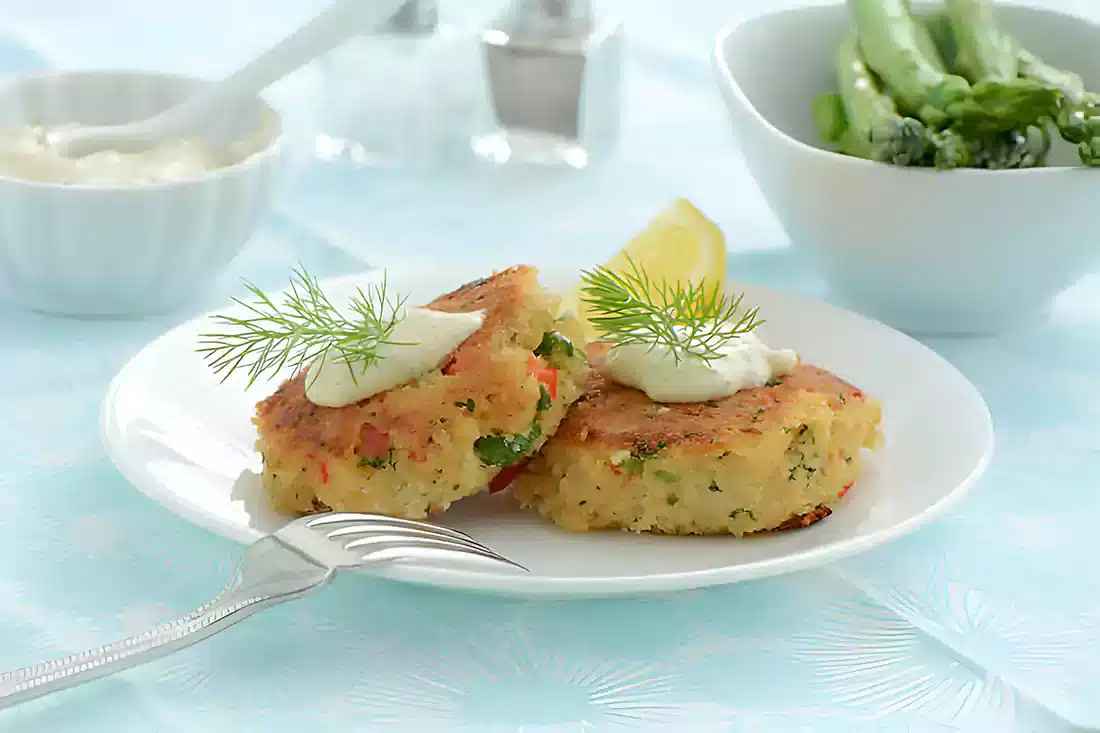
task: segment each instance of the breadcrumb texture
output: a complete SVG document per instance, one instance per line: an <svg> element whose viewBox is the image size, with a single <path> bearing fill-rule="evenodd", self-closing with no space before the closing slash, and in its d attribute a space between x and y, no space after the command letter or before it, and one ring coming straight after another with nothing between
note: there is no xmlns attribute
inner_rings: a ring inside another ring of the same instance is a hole
<svg viewBox="0 0 1100 733"><path fill-rule="evenodd" d="M593 371L584 394L553 438L515 481L511 491L522 505L533 507L566 530L583 531L611 528L681 535L744 534L804 527L826 517L860 476L864 451L880 445L881 408L875 400L822 368L801 364L773 386L744 390L726 398L702 403L657 404L642 392L616 384Z"/></svg>
<svg viewBox="0 0 1100 733"><path fill-rule="evenodd" d="M588 368L583 354L534 356L547 331L579 340L576 321L556 319L557 297L540 288L535 268L519 266L467 284L428 303L427 308L449 312L485 311L484 326L456 348L437 370L356 404L333 408L314 405L305 397L305 372L284 383L273 395L259 403L254 421L259 433L258 447L264 457L263 484L275 508L282 513L301 514L332 509L417 518L444 511L455 501L479 492L503 467L484 463L474 445L483 436L537 435L526 454L533 454L556 430L570 405L581 395ZM542 393L553 361L556 393L548 407Z"/></svg>

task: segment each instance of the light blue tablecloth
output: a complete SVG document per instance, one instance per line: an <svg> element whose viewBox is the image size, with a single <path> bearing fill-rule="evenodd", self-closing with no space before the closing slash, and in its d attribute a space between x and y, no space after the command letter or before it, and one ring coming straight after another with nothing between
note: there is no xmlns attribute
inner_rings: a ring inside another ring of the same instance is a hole
<svg viewBox="0 0 1100 733"><path fill-rule="evenodd" d="M1071 731L1070 723L1100 729L1100 534L1093 528L1100 513L1100 402L1095 385L1100 347L1100 279L1089 277L1061 298L1049 326L996 339L930 342L980 386L994 413L999 449L988 477L957 515L887 548L831 568L779 579L644 600L537 603L476 597L345 577L321 594L259 616L191 650L130 673L0 714L0 730L139 733L209 731L666 731L824 732ZM528 178L480 174L372 178L306 168L228 276L191 313L222 303L241 276L275 287L298 260L322 277L402 259L463 257L491 264L600 260L674 195L689 196L724 226L731 249L731 276L801 293L821 294L820 284L793 253L741 165L706 66L709 37L731 13L751 11L752 2L697 2L673 15L667 2L620 2L631 28L628 126L619 160L584 176ZM85 323L31 315L0 307L0 669L89 648L189 610L214 596L229 575L241 549L171 515L127 485L105 458L97 434L98 406L108 379L141 345L188 314L133 323ZM139 4L51 0L37 14L12 5L10 37L0 40L0 73L34 66L147 65L216 74L303 18L318 2ZM313 80L308 71L280 87L278 97L300 136L311 130ZM1059 5L1086 12L1094 0L1067 0Z"/></svg>

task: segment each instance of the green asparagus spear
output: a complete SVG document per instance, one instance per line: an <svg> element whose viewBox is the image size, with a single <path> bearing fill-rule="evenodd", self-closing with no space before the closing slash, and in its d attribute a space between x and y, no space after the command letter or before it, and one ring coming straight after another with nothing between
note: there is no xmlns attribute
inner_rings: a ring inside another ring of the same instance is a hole
<svg viewBox="0 0 1100 733"><path fill-rule="evenodd" d="M954 68L973 84L985 81L1009 82L1016 79L1018 74L1017 50L1013 41L1003 34L997 24L992 3L988 0L946 0L945 7L956 48Z"/></svg>
<svg viewBox="0 0 1100 733"><path fill-rule="evenodd" d="M920 165L928 152L929 144L926 128L919 120L902 117L890 96L883 91L879 82L868 68L861 55L855 33L844 36L838 45L835 56L837 79L846 119L854 139L869 144L869 157L874 160L903 166Z"/></svg>
<svg viewBox="0 0 1100 733"><path fill-rule="evenodd" d="M973 143L955 130L948 129L931 133L934 150L932 165L940 169L948 169L972 167L976 164L976 153L981 145ZM945 12L938 12L918 16L918 20L928 29L928 37L933 40L936 50L948 70L952 70L957 52L950 20Z"/></svg>
<svg viewBox="0 0 1100 733"><path fill-rule="evenodd" d="M947 169L967 167L995 169L1029 168L1044 165L1051 146L1050 136L1044 124L1027 127L1024 131L1010 131L979 137L965 137L952 129L931 133L934 151L931 164L940 169Z"/></svg>
<svg viewBox="0 0 1100 733"><path fill-rule="evenodd" d="M1096 107L1086 104L1064 104L1057 114L1055 121L1061 135L1066 141L1076 144L1086 143L1100 136L1100 107Z"/></svg>
<svg viewBox="0 0 1100 733"><path fill-rule="evenodd" d="M1044 164L1051 148L1051 140L1045 125L1030 126L1022 131L1009 131L989 138L982 142L976 156L976 165L983 168L994 169L1010 169L1038 167Z"/></svg>
<svg viewBox="0 0 1100 733"><path fill-rule="evenodd" d="M1052 147L1052 142L1049 130L1046 123L1041 123L1029 127L1024 131L1022 145L1017 147L1020 157L1020 164L1016 167L1025 168L1044 166Z"/></svg>
<svg viewBox="0 0 1100 733"><path fill-rule="evenodd" d="M952 130L944 130L944 131L932 133L931 138L933 148L932 165L940 169L949 169L971 167L975 165L975 151L977 147L960 134Z"/></svg>
<svg viewBox="0 0 1100 733"><path fill-rule="evenodd" d="M1071 103L1078 104L1085 102L1092 104L1100 104L1100 95L1087 91L1082 78L1076 73L1053 66L1027 49L1022 47L1017 40L1011 37L1006 37L1006 47L1013 50L1016 56L1017 76L1057 90ZM923 16L919 19L927 29L948 69L958 68L955 59L959 53L951 18L947 12L935 12Z"/></svg>
<svg viewBox="0 0 1100 733"><path fill-rule="evenodd" d="M1059 100L1058 92L1046 83L1033 79L1019 79L1020 61L1018 44L999 28L991 0L945 0L946 17L955 51L953 67L974 84L971 99L948 112L955 121L954 128L982 141L978 143L977 164L989 168L1010 168L1033 167L1044 163L1050 148L1050 140L1043 120L1056 114Z"/></svg>
<svg viewBox="0 0 1100 733"><path fill-rule="evenodd" d="M851 131L840 95L836 93L822 93L813 101L813 113L819 136L822 140L835 146L838 153L870 160L870 142L857 140Z"/></svg>
<svg viewBox="0 0 1100 733"><path fill-rule="evenodd" d="M1059 90L1070 104L1094 103L1098 102L1098 96L1087 91L1082 78L1076 73L1054 67L1025 48L1017 48L1017 57L1019 74L1022 78L1029 79L1053 88Z"/></svg>
<svg viewBox="0 0 1100 733"><path fill-rule="evenodd" d="M848 129L848 125L842 99L838 93L822 93L813 100L812 111L817 128L819 136L825 143L837 144Z"/></svg>
<svg viewBox="0 0 1100 733"><path fill-rule="evenodd" d="M1054 119L1060 134L1067 141L1077 145L1082 164L1100 167L1100 95L1089 91L1078 74L1052 66L1027 49L1019 48L1017 52L1020 76L1057 90L1062 94L1063 98Z"/></svg>
<svg viewBox="0 0 1100 733"><path fill-rule="evenodd" d="M1077 105L1064 105L1055 119L1055 123L1063 139L1077 146L1081 162L1088 166L1100 166L1100 108L1085 103Z"/></svg>
<svg viewBox="0 0 1100 733"><path fill-rule="evenodd" d="M1025 64L1017 42L1007 37L1003 45L1017 55L1015 62L1006 62L1005 68L998 71L995 67L988 77L980 80L973 86L971 98L957 102L947 112L952 121L946 123L964 131L970 137L984 137L1014 130L1025 130L1045 117L1052 117L1057 113L1059 91L1045 79L1023 74ZM934 40L938 51L950 70L955 70L958 56L966 56L961 49L964 43L956 38L951 16L946 11L922 16L920 21ZM995 37L1003 35L987 19L983 37L995 39L990 43L996 51ZM1015 63L1020 71L1020 78L995 78L1004 73L1010 63ZM971 57L977 58L975 47L978 28L963 31L970 39ZM951 0L959 13L980 0ZM988 12L988 4L978 6Z"/></svg>
<svg viewBox="0 0 1100 733"><path fill-rule="evenodd" d="M851 130L846 130L836 144L838 152L845 155L870 160L869 144L864 141L859 140L852 134Z"/></svg>
<svg viewBox="0 0 1100 733"><path fill-rule="evenodd" d="M926 27L929 37L933 40L936 50L944 64L946 70L954 70L957 50L950 20L945 12L937 12L918 16L919 22Z"/></svg>
<svg viewBox="0 0 1100 733"><path fill-rule="evenodd" d="M991 80L980 82L973 87L970 98L949 105L946 110L951 126L968 136L983 136L1023 129L1039 123L1041 119L1054 117L1058 113L1059 92L1033 80L1017 79L1007 83Z"/></svg>
<svg viewBox="0 0 1100 733"><path fill-rule="evenodd" d="M929 124L938 125L946 120L946 110L949 105L967 99L971 87L964 78L946 73L942 59L935 53L935 45L925 26L917 22L910 12L907 0L846 0L857 30L860 48L867 63L882 79L893 93L903 112L916 116Z"/></svg>
<svg viewBox="0 0 1100 733"><path fill-rule="evenodd" d="M1100 137L1093 137L1093 138L1078 145L1079 156L1082 163L1087 166L1095 167L1100 166Z"/></svg>
<svg viewBox="0 0 1100 733"><path fill-rule="evenodd" d="M872 128L870 137L871 151L871 159L880 162L885 162L900 166L921 166L930 147L927 128L919 121L913 118L904 118L898 117L884 125Z"/></svg>

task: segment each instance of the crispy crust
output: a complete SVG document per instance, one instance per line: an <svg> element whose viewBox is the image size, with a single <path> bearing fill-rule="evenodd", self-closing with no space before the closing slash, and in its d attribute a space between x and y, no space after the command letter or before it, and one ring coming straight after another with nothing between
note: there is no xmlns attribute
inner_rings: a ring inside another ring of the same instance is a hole
<svg viewBox="0 0 1100 733"><path fill-rule="evenodd" d="M486 278L479 279L463 285L451 292L441 295L424 307L442 312L457 313L485 311L484 325L453 352L444 363L443 370L447 372L460 365L462 371L474 370L492 359L492 342L495 334L505 329L516 330L529 304L531 293L540 289L537 278L537 270L528 266L515 266Z"/></svg>
<svg viewBox="0 0 1100 733"><path fill-rule="evenodd" d="M788 407L800 393L821 393L835 411L848 400L864 398L861 391L820 367L800 364L775 386L744 390L725 398L699 403L654 403L643 392L620 385L594 371L588 379L585 393L564 421L555 439L556 444L571 444L602 452L629 449L651 450L661 442L685 452L707 453L744 442L787 422Z"/></svg>
<svg viewBox="0 0 1100 733"><path fill-rule="evenodd" d="M771 530L764 530L756 534L772 532L786 531L800 529L808 527L826 518L831 515L832 509L824 505L820 505L809 512L793 516L789 519Z"/></svg>

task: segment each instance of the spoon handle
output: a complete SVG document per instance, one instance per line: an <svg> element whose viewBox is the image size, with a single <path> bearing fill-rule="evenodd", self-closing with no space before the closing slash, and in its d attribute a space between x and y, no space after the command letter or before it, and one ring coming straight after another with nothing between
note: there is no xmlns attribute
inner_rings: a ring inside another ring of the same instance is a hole
<svg viewBox="0 0 1100 733"><path fill-rule="evenodd" d="M406 0L339 0L306 24L251 61L218 84L195 96L168 114L162 115L160 124L169 126L177 116L182 121L196 121L236 99L254 96L272 84L345 41L353 35L387 21L400 9Z"/></svg>
<svg viewBox="0 0 1100 733"><path fill-rule="evenodd" d="M250 98L274 83L357 34L366 32L390 19L408 0L338 0L303 26L217 84L210 85L180 104L156 116L136 123L88 130L95 139L87 141L102 149L104 139L109 139L113 148L125 152L142 150L161 141L188 133L203 119L216 115L238 100ZM68 155L82 155L82 135L77 134L67 141Z"/></svg>

